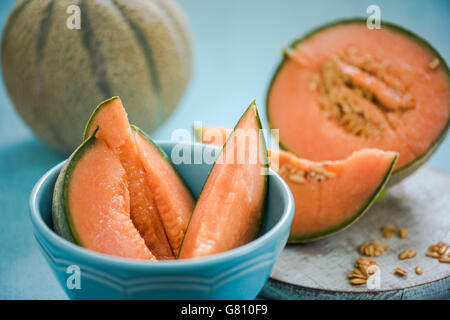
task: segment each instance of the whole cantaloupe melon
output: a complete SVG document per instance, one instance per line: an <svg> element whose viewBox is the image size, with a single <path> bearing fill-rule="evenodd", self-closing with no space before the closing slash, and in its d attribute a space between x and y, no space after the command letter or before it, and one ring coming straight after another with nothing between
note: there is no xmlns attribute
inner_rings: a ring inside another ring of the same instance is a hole
<svg viewBox="0 0 450 320"><path fill-rule="evenodd" d="M191 71L191 46L189 28L179 7L171 0L19 0L13 10L5 26L2 38L2 67L5 84L15 108L40 139L62 152L69 153L80 144L84 127L97 102L118 94L128 102L129 120L150 133L167 119L179 101L186 87ZM77 14L79 9L80 29L68 28L68 19Z"/></svg>

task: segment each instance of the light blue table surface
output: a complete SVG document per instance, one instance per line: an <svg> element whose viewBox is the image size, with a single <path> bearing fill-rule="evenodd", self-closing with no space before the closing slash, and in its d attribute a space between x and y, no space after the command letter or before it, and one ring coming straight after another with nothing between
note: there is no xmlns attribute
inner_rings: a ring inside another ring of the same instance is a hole
<svg viewBox="0 0 450 320"><path fill-rule="evenodd" d="M308 30L328 21L343 17L365 16L367 5L376 4L381 7L381 17L410 29L428 40L442 55L446 61L450 62L450 0L418 1L407 0L385 1L321 1L205 0L179 0L190 20L195 44L195 70L188 89L177 111L152 137L156 139L169 139L172 131L177 128L190 128L194 120L202 120L205 125L232 126L246 107L255 97L265 120L264 101L269 81L281 57L281 49ZM2 80L0 87L0 299L65 299L66 297L37 248L28 216L28 197L33 186L40 176L53 166L63 160L62 156L56 153L37 140L15 111L7 94ZM450 172L450 139L447 139L429 162ZM0 25L2 29L15 0L0 0Z"/></svg>

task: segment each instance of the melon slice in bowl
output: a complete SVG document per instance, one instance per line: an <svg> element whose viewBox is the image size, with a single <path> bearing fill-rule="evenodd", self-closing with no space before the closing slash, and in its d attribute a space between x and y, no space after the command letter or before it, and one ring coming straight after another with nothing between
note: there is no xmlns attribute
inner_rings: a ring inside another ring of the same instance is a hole
<svg viewBox="0 0 450 320"><path fill-rule="evenodd" d="M267 192L267 174L268 160L267 151L261 125L254 101L248 108L228 138L211 170L194 209L180 252L180 259L203 257L233 249L249 242L258 236L265 210L264 206Z"/></svg>
<svg viewBox="0 0 450 320"><path fill-rule="evenodd" d="M52 212L53 216L53 226L55 231L64 238L88 249L102 253L128 258L143 259L156 259L135 227L131 219L129 210L130 204L130 196L127 185L126 174L118 158L108 147L105 142L96 138L93 133L72 155L67 161L58 177L54 191Z"/></svg>

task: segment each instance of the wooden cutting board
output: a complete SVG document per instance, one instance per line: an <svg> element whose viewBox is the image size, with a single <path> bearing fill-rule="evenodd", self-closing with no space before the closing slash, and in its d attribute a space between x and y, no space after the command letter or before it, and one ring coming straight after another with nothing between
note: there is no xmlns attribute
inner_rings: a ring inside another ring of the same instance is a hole
<svg viewBox="0 0 450 320"><path fill-rule="evenodd" d="M265 297L276 299L441 299L450 297L450 265L425 256L428 246L443 241L450 244L450 174L427 165L398 185L389 189L385 197L373 205L365 215L349 228L331 237L308 244L287 245L278 260L267 283L260 294ZM373 286L369 289L366 285L353 286L349 282L347 276L353 269L355 259L361 256L358 250L359 245L367 241L376 241L386 245L391 249L376 259L380 269L379 278L379 286ZM405 240L396 235L389 239L384 239L379 229L385 225L394 225L398 227L404 227L409 231ZM417 257L400 261L397 255L405 249L416 249ZM401 267L409 272L405 278L395 275L393 270L397 267ZM423 269L423 275L417 275L414 270L417 265Z"/></svg>

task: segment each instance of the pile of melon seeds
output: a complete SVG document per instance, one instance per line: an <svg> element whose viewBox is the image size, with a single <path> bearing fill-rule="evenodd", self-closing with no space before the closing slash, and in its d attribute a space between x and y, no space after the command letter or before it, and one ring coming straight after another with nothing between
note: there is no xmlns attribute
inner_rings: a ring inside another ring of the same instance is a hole
<svg viewBox="0 0 450 320"><path fill-rule="evenodd" d="M355 262L355 268L351 273L347 275L349 282L353 285L360 285L366 283L370 276L376 273L378 266L376 260L369 258L358 258ZM440 263L450 263L450 244L443 242L439 242L436 244L429 246L425 256L437 259ZM377 242L365 242L359 246L359 253L365 256L372 257L379 257L385 252L390 250L387 246ZM406 228L398 228L391 225L381 227L381 233L385 239L389 239L396 234L401 238L406 238L408 233ZM398 256L399 260L409 259L414 258L417 254L416 250L412 249L404 249ZM402 268L398 267L394 269L394 274L402 277L406 276L408 272ZM420 276L424 270L419 266L415 266L415 273Z"/></svg>

